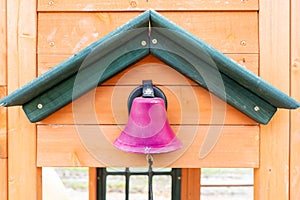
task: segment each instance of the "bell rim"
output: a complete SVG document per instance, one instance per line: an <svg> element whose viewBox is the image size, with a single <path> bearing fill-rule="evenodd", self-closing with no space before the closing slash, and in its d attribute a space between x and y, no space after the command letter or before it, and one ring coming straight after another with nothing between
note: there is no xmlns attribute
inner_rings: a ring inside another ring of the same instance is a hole
<svg viewBox="0 0 300 200"><path fill-rule="evenodd" d="M115 140L113 144L114 146L115 147L120 150L123 151L131 153L144 154L155 154L168 153L173 152L181 148L182 148L183 144L182 143L178 138L174 138L173 141L165 145L158 145L154 147L148 146L150 147L144 146L134 146L122 143L117 139Z"/></svg>

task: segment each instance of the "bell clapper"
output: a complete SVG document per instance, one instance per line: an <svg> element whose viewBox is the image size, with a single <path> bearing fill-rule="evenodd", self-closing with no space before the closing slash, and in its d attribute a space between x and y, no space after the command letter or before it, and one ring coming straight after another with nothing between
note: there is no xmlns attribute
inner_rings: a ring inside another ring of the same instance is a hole
<svg viewBox="0 0 300 200"><path fill-rule="evenodd" d="M149 175L148 188L149 186L149 192L148 197L149 195L149 200L153 200L153 195L152 182L153 172L152 168L153 162L153 156L151 154L147 154L146 157L147 160L149 165L148 171Z"/></svg>

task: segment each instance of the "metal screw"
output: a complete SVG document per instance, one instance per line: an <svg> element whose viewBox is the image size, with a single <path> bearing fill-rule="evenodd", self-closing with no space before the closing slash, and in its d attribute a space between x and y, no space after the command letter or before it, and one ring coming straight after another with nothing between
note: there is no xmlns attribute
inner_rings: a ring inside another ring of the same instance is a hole
<svg viewBox="0 0 300 200"><path fill-rule="evenodd" d="M295 60L292 65L293 69L296 69L294 70L299 69L300 65L300 61L296 60Z"/></svg>
<svg viewBox="0 0 300 200"><path fill-rule="evenodd" d="M135 1L131 1L130 4L132 8L138 7L137 6L137 2Z"/></svg>
<svg viewBox="0 0 300 200"><path fill-rule="evenodd" d="M259 106L255 106L254 109L256 112L260 110Z"/></svg>
<svg viewBox="0 0 300 200"><path fill-rule="evenodd" d="M155 44L157 44L158 40L157 42L157 39L152 39L152 43Z"/></svg>
<svg viewBox="0 0 300 200"><path fill-rule="evenodd" d="M52 41L48 44L52 47L56 44L54 43L56 42Z"/></svg>
<svg viewBox="0 0 300 200"><path fill-rule="evenodd" d="M54 1L49 1L48 4L49 5L51 6L54 5Z"/></svg>
<svg viewBox="0 0 300 200"><path fill-rule="evenodd" d="M247 45L247 42L244 40L243 39L240 43L240 45L245 46Z"/></svg>
<svg viewBox="0 0 300 200"><path fill-rule="evenodd" d="M148 45L147 44L147 43L144 39L142 42L141 40L141 45L144 46Z"/></svg>
<svg viewBox="0 0 300 200"><path fill-rule="evenodd" d="M38 104L37 107L38 109L42 109L43 107L43 105L42 104Z"/></svg>

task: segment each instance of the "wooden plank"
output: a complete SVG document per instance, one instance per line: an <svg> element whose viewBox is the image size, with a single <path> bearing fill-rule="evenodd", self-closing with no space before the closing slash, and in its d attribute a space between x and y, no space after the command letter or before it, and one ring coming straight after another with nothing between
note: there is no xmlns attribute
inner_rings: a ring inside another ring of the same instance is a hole
<svg viewBox="0 0 300 200"><path fill-rule="evenodd" d="M197 168L193 169L189 168L184 168L182 169L181 186L181 200L200 200L200 178L201 170Z"/></svg>
<svg viewBox="0 0 300 200"><path fill-rule="evenodd" d="M261 126L260 155L260 168L255 170L255 178L254 182L255 186L255 199L259 200L264 199L278 199L285 200L289 199L289 130L289 111L285 110L279 110L270 123L265 126ZM260 1L259 23L260 37L260 73L261 77L270 83L288 94L289 90L289 62L290 57L289 46L290 35L289 26L289 10L290 6L289 1L283 0L276 0L272 1Z"/></svg>
<svg viewBox="0 0 300 200"><path fill-rule="evenodd" d="M0 45L1 43L0 50L0 85L6 85L6 80L7 54L7 40L6 33L7 35L6 22L6 13L7 15L6 8L6 0L1 0L0 3Z"/></svg>
<svg viewBox="0 0 300 200"><path fill-rule="evenodd" d="M37 192L36 190L37 196L37 200L42 200L43 196L43 189L42 178L43 180L42 168L40 167L38 168L37 169L37 186L36 188Z"/></svg>
<svg viewBox="0 0 300 200"><path fill-rule="evenodd" d="M121 152L112 146L112 142L119 136L122 127L114 126L82 125L73 126L71 125L54 125L52 126L38 125L38 142L37 165L45 167L48 166L84 166L93 167L120 166L144 167L147 165L144 155ZM173 126L174 131L183 143L183 148L175 152L166 154L154 155L154 167L161 167L189 168L212 167L258 167L259 151L259 126L224 126L219 140L208 156L203 159L199 159L199 152L203 141L206 134L212 134L208 132L210 126ZM221 128L213 125L210 131Z"/></svg>
<svg viewBox="0 0 300 200"><path fill-rule="evenodd" d="M7 159L1 159L0 157L0 199L5 200L7 199L7 185L8 181L7 176Z"/></svg>
<svg viewBox="0 0 300 200"><path fill-rule="evenodd" d="M38 38L38 53L41 54L49 53L66 54L72 54L76 53L93 42L101 38L140 14L141 13L136 12L124 13L111 13L105 12L103 13L39 13L38 22L38 31L39 29Z"/></svg>
<svg viewBox="0 0 300 200"><path fill-rule="evenodd" d="M211 94L199 86L159 86L165 92L168 102L168 110L167 110L169 122L172 124L217 124L221 125L226 124L244 124L253 125L257 123L236 109ZM127 100L130 93L136 86L102 86L97 88L95 98L92 91L88 93L79 99L56 112L40 122L40 124L126 124L128 119L128 113ZM156 82L158 86L160 82Z"/></svg>
<svg viewBox="0 0 300 200"><path fill-rule="evenodd" d="M300 7L300 0L292 0L291 3L291 86L290 84L291 90L291 96L299 101L300 101L300 92L299 88L300 72L300 49L298 44L300 43L300 14L297 8ZM300 199L300 157L299 153L300 151L300 123L299 125L300 117L300 109L291 111L291 136L290 143L291 147L290 152L290 200L296 200Z"/></svg>
<svg viewBox="0 0 300 200"><path fill-rule="evenodd" d="M102 59L95 62L90 66L85 68L78 73L72 74L69 78L68 76L62 81L57 84L52 87L40 89L43 86L47 87L47 84L51 84L50 79L55 83L56 79L52 77L56 74L58 80L63 74L57 67L54 74L52 70L43 77L35 79L37 84L27 85L28 93L25 89L14 93L7 97L7 102L17 103L19 100L28 118L32 122L37 122L47 117L55 112L83 95L89 91L93 90L100 84L129 66L148 54L147 48L134 51L130 51L130 54L123 54L123 56L119 57L117 52L111 54L107 57L102 57ZM126 51L128 47L121 46L117 49L121 51ZM114 61L108 66L107 66L101 62L109 62ZM140 44L140 40L138 39L134 42ZM27 97L31 101L25 101ZM15 99L10 97L15 95ZM76 66L80 67L80 64ZM5 100L2 102L6 102L6 98ZM46 78L51 77L53 78Z"/></svg>
<svg viewBox="0 0 300 200"><path fill-rule="evenodd" d="M84 47L102 37L139 14L136 12L97 12L95 13L40 13L38 25L39 34L38 41L38 54L56 54L63 55L74 54ZM257 12L179 12L163 12L162 14L182 27L193 34L224 53L258 53L258 21Z"/></svg>
<svg viewBox="0 0 300 200"><path fill-rule="evenodd" d="M86 87L83 93L89 90L87 88L91 88L91 78L98 78L100 77L99 84L128 66L145 56L149 54L149 48L147 48L146 41L148 37L149 11L147 11L136 17L104 37L98 40L70 58L61 63L52 70L40 77L33 80L16 91L12 93L5 98L1 99L0 102L3 106L23 105L30 101L37 96L43 96L45 91L50 92L52 96L53 94L51 90L60 90L62 85L70 86L61 91L62 93L72 92L73 83L75 78L74 73L78 71L82 64L88 65L81 71L81 75L86 75L84 79ZM59 99L61 97L59 96L53 98L57 100L56 104L65 105L61 101L70 103L72 97ZM95 74L108 65L114 65L114 67L110 68L109 72L105 72L102 76ZM107 65L102 64L106 61ZM94 58L87 60L87 58ZM53 89L54 85L56 89Z"/></svg>
<svg viewBox="0 0 300 200"><path fill-rule="evenodd" d="M300 105L291 98L266 82L259 79L247 70L237 65L234 61L197 38L180 27L170 23L168 19L153 11L151 14L151 22L154 27L162 28L166 27L175 33L170 32L166 32L166 29L157 29L153 28L151 32L151 38L157 38L158 42L151 45L150 52L161 60L167 63L205 88L209 89L212 93L229 103L259 123L267 124L276 111L275 107L291 108L299 107ZM203 51L207 51L211 58L206 59L201 58L203 55ZM217 64L218 71L213 68ZM179 52L173 52L176 48ZM175 32L182 34L182 37ZM195 65L190 61L195 61ZM256 107L257 109L252 109ZM222 89L223 84L224 88Z"/></svg>
<svg viewBox="0 0 300 200"><path fill-rule="evenodd" d="M83 122L75 121L74 114L79 114L84 116L84 123L91 124L93 120L89 117L92 111L86 109L87 101L95 105L95 112L98 123L103 124L126 124L128 116L127 105L127 100L130 93L134 88L141 84L141 76L144 79L152 79L155 85L159 86L166 93L169 105L168 110L170 123L175 124L257 124L255 122L231 106L226 104L222 101L212 96L205 90L174 70L160 62L152 63L153 57L150 56L146 59L129 68L106 82L103 86L97 88L95 99L92 92L85 95L73 103L68 105L40 122L43 124L71 124L78 123L83 124ZM212 122L212 115L218 115L217 121ZM195 113L194 110L198 110L200 114ZM225 116L225 122L221 119ZM214 109L210 109L213 105Z"/></svg>
<svg viewBox="0 0 300 200"><path fill-rule="evenodd" d="M254 0L250 1L246 0L222 0L218 1L204 0L193 0L187 1L181 0L173 1L151 0L147 1L129 0L131 1L115 0L112 1L106 0L99 1L95 0L88 0L84 1L80 0L59 0L55 1L43 0L39 0L38 3L38 10L41 11L108 11L119 11L144 10L153 8L156 10L214 10L258 10L258 0Z"/></svg>
<svg viewBox="0 0 300 200"><path fill-rule="evenodd" d="M53 67L62 62L66 59L72 55L55 55L48 54L50 55L41 54L43 55L38 55L38 74L40 75L51 69ZM257 75L258 73L258 54L225 54L228 56L233 59L241 65L244 66L252 72ZM161 65L167 66L167 65L153 56L149 55L131 67L123 71L117 75L109 79L109 80L102 84L103 85L115 85L122 76L127 73L135 67L147 65L149 64L154 65L158 67ZM138 78L140 81L140 78L137 77L132 77L132 80L126 80L129 82L126 84L136 84L136 79ZM148 70L148 68L142 68L139 70L141 70L146 74L150 74L153 72ZM182 84L183 83L178 83L168 79L166 82L168 82L168 85L178 84ZM160 74L156 74L156 76L164 76L167 74L163 73L158 73ZM194 84L196 83L190 82L190 84Z"/></svg>
<svg viewBox="0 0 300 200"><path fill-rule="evenodd" d="M8 197L10 200L19 199L38 199L37 190L38 185L37 180L36 153L36 129L34 124L30 124L22 110L18 107L8 109L8 153L9 157L8 164ZM8 83L8 94L34 78L36 75L36 36L37 30L36 24L37 20L36 11L36 0L31 0L27 1L23 0L14 0L10 1L7 1L8 21Z"/></svg>
<svg viewBox="0 0 300 200"><path fill-rule="evenodd" d="M97 168L91 167L89 169L89 200L97 200Z"/></svg>
<svg viewBox="0 0 300 200"><path fill-rule="evenodd" d="M191 12L185 12L181 13L171 12L161 12L162 15L196 36L207 43L220 51L224 53L258 53L258 25L257 27L258 19L257 12Z"/></svg>
<svg viewBox="0 0 300 200"><path fill-rule="evenodd" d="M1 107L0 108L0 159L7 158L7 108ZM0 98L6 96L6 87L4 87L0 86Z"/></svg>

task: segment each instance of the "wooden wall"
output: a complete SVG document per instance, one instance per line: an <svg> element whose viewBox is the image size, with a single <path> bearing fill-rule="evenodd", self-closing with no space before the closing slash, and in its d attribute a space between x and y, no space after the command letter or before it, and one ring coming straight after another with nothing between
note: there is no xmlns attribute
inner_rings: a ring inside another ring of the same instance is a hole
<svg viewBox="0 0 300 200"><path fill-rule="evenodd" d="M300 41L300 29L299 31L300 23L300 14L297 8L300 7L300 0L291 0L291 29L290 27L291 34L291 58L290 62L291 72L291 83L290 87L291 96L299 101L300 99L300 91L299 87L300 77L300 49L299 45ZM300 149L300 127L299 123L300 119L300 109L291 112L291 118L290 131L291 135L290 140L290 200L296 200L300 198L300 153L299 155Z"/></svg>
<svg viewBox="0 0 300 200"><path fill-rule="evenodd" d="M36 40L37 28L36 1L32 0L26 1L7 1L7 70L6 74L7 92L10 93L26 83L36 77ZM7 128L8 144L8 199L38 199L38 184L37 179L39 170L36 166L36 126L28 121L20 107L8 108Z"/></svg>
<svg viewBox="0 0 300 200"><path fill-rule="evenodd" d="M7 164L7 109L6 109L2 107L0 109L0 199L7 199ZM7 40L6 35L7 30L6 27L6 1L0 1L0 45L1 43L0 50L0 98L4 97L6 94L6 90L7 86L6 79L7 57L7 48L6 44Z"/></svg>
<svg viewBox="0 0 300 200"><path fill-rule="evenodd" d="M290 5L288 1L284 0L280 0L276 1L260 1L259 29L260 47L260 76L289 95L290 73L290 51L289 46L290 38L289 13ZM265 126L261 125L260 156L260 168L255 170L255 195L256 199L279 199L289 199L289 154L290 128L289 124L290 116L288 110L279 110L269 124ZM279 27L281 31L277 31Z"/></svg>
<svg viewBox="0 0 300 200"><path fill-rule="evenodd" d="M106 166L106 162L101 162L99 158L91 156L89 151L83 146L76 131L79 126L86 131L92 130L93 126L100 125L109 143L117 137L127 118L126 100L130 91L141 82L141 77L153 79L166 93L170 103L168 117L175 131L186 145L190 144L182 132L190 131L196 134L192 144L175 162L163 162L166 158L162 156L157 158L156 165L180 167L184 167L183 192L182 199L199 200L199 178L200 174L199 167L248 167L255 168L255 199L300 199L300 159L299 155L300 111L279 110L268 126L260 126L230 106L226 106L226 115L224 123L213 124L216 128L224 126L220 139L211 153L204 160L199 159L199 150L211 120L211 96L204 90L153 57L149 56L99 87L96 92L96 113L97 123L75 125L71 104L41 122L36 124L30 124L20 108L0 109L0 199L41 199L41 166ZM271 1L259 0L182 1L171 2L158 0L141 1L137 0L127 1L116 0L110 1L82 0L26 0L0 1L0 97L11 92L66 58L129 20L148 8L153 8L176 23L247 67L252 71L300 101L299 84L299 60L300 54L298 45L300 41L299 28L300 17L297 9L300 5L299 0L277 0ZM136 166L144 165L144 158L138 156L132 157L114 150L108 146L108 156L124 156L123 164L130 164L133 158ZM87 95L76 102L76 106L82 106L89 100ZM199 110L200 116L193 115L195 110ZM91 169L90 175L92 178L95 171ZM120 159L113 164L120 165ZM183 125L184 129L179 129L179 125Z"/></svg>
<svg viewBox="0 0 300 200"><path fill-rule="evenodd" d="M171 162L166 160L166 155L157 156L155 166L163 166L184 167L258 167L259 137L259 125L230 106L224 111L225 121L220 120L214 124L213 128L224 127L219 141L209 156L204 159L199 159L199 153L202 142L209 130L208 125L212 123L212 101L209 93L152 56L149 56L108 81L96 90L95 112L97 120L92 126L90 119L85 122L75 122L72 103L41 122L37 124L38 140L38 149L37 162L38 166L102 166L110 165L117 166L145 166L145 160L143 156L130 154L118 151L111 144L121 131L120 125L126 124L127 118L127 98L131 90L141 84L142 79L151 79L164 90L169 101L169 120L186 147L191 146L167 156L175 159ZM93 8L86 9L68 1L58 2L49 6L48 2L41 1L38 5L38 72L42 73L111 31L141 13L140 11L151 7L152 2L139 4L133 12L129 12L127 7L107 9L104 2L85 1L85 6L94 5ZM232 6L227 8L213 3L206 8L214 12L203 12L202 4L197 1L193 2L193 9L177 0L176 9L180 11L180 15L164 4L159 4L160 13L213 46L235 59L256 73L258 73L258 2L254 3L235 1L229 2ZM75 102L77 107L83 107L81 115L88 119L89 113L85 109L90 100L92 94L88 94ZM90 135L91 139L85 142L89 143L88 147L82 145L83 138L99 123L104 136ZM219 114L222 118L222 107L220 106ZM231 138L235 138L241 142L234 142ZM200 115L196 114L194 110L199 110ZM92 144L95 140L100 142L97 144ZM78 135L78 128L83 132ZM106 143L99 141L109 139ZM93 146L93 152L88 148ZM72 145L67 145L72 140ZM106 148L106 154L102 150ZM118 2L121 6L123 1ZM232 9L236 11L226 11Z"/></svg>

